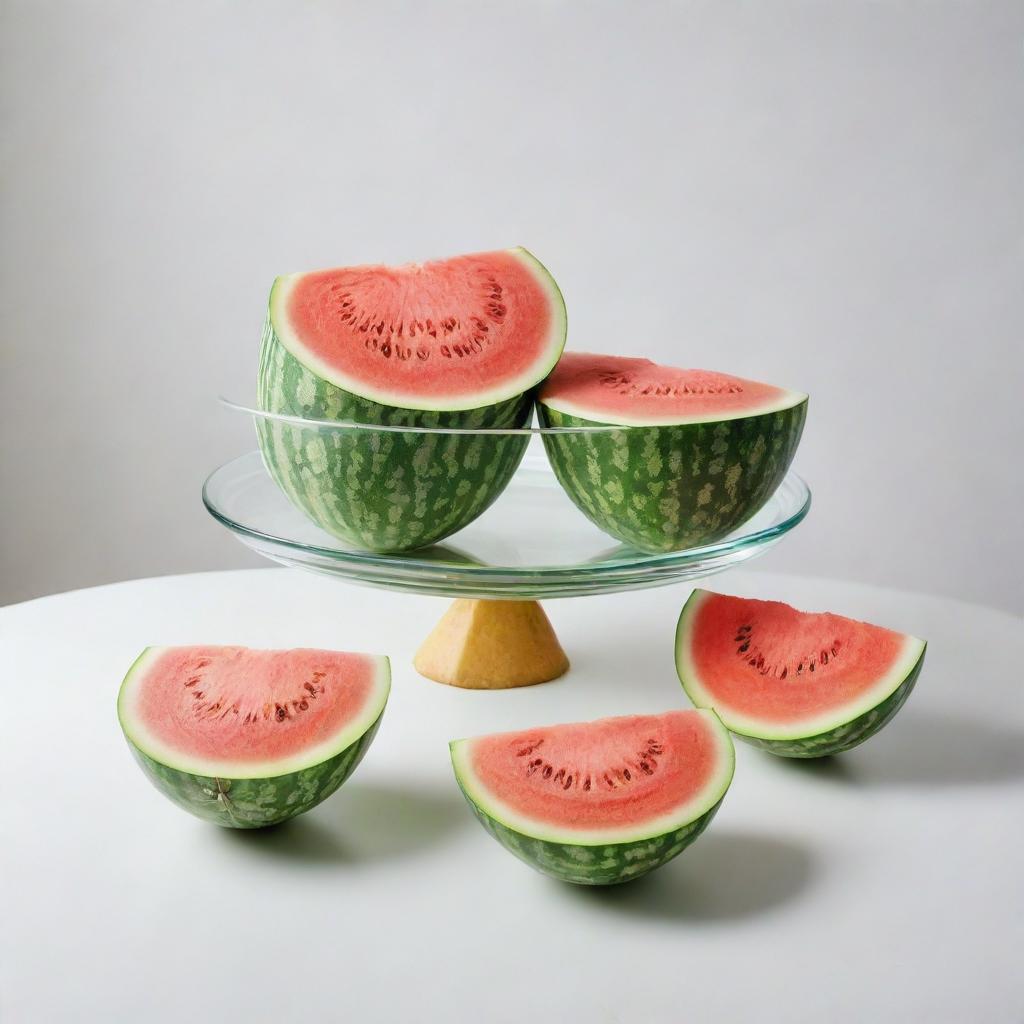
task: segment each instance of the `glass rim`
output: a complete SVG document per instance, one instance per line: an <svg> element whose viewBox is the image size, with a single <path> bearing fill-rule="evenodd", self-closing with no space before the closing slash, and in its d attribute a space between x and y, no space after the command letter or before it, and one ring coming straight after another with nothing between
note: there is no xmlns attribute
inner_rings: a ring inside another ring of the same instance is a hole
<svg viewBox="0 0 1024 1024"><path fill-rule="evenodd" d="M393 573L429 579L435 577L478 581L481 585L525 578L551 578L569 583L578 578L613 580L620 575L627 575L644 566L655 573L672 571L699 560L761 546L786 534L805 519L811 507L812 493L806 481L791 468L772 496L787 487L795 491L793 505L782 519L745 534L738 531L728 537L692 548L663 552L633 551L627 561L601 564L551 565L516 567L476 564L440 563L416 558L416 550L398 555L322 545L273 534L235 520L220 509L211 494L211 485L219 475L241 460L261 453L252 451L223 464L210 473L202 486L202 500L209 514L235 534L288 549L316 555L336 564L373 570L383 576Z"/></svg>
<svg viewBox="0 0 1024 1024"><path fill-rule="evenodd" d="M312 429L401 433L483 436L531 436L611 433L639 429L652 429L647 427L612 424L598 424L582 426L551 427L537 426L499 428L449 427L432 427L417 425L378 424L324 419L316 419L265 410L219 395L217 399L219 404L230 411L241 413L257 418ZM430 410L408 410L413 412Z"/></svg>

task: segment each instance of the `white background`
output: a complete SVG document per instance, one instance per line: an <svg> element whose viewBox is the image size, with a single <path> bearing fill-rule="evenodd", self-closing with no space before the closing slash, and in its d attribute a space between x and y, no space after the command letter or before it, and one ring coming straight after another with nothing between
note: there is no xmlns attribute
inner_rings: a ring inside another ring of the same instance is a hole
<svg viewBox="0 0 1024 1024"><path fill-rule="evenodd" d="M810 392L812 409L797 466L816 490L808 523L764 563L777 568L951 594L1021 610L1021 214L1024 8L1018 3L500 3L6 3L0 25L3 197L0 399L1 601L151 573L256 563L203 513L198 490L215 464L253 446L250 425L216 408L217 392L251 398L264 299L276 273L336 264L416 259L523 243L554 271L568 301L571 346L734 372Z"/></svg>

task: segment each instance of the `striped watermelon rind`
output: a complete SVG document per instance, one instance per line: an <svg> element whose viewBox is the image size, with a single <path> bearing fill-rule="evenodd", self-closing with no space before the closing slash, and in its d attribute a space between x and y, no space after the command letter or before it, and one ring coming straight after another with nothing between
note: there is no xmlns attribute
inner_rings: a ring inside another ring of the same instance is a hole
<svg viewBox="0 0 1024 1024"><path fill-rule="evenodd" d="M473 801L460 783L460 787L478 821L506 849L524 862L542 873L558 880L581 885L615 885L636 879L662 866L680 854L703 833L721 806L722 800L695 820L672 831L633 842L592 846L543 840L512 829Z"/></svg>
<svg viewBox="0 0 1024 1024"><path fill-rule="evenodd" d="M872 694L869 706L860 701L836 710L829 721L817 720L813 728L766 723L758 728L748 719L740 721L724 707L716 706L700 685L697 671L687 653L689 623L704 592L696 589L682 609L676 629L675 658L677 672L684 691L695 706L714 710L729 731L740 740L779 756L805 759L831 756L849 751L867 740L888 724L908 699L920 675L927 648L926 641L908 637L908 653L886 692Z"/></svg>
<svg viewBox="0 0 1024 1024"><path fill-rule="evenodd" d="M702 794L702 800L691 808L685 819L652 829L651 825L640 821L625 833L580 837L541 822L510 824L510 816L496 805L475 781L469 758L470 740L453 740L449 746L457 783L474 815L488 833L517 858L544 874L559 880L579 885L615 885L636 879L662 866L680 854L703 833L720 808L734 775L735 751L729 734L714 712L707 712L719 739L720 757L714 776Z"/></svg>
<svg viewBox="0 0 1024 1024"><path fill-rule="evenodd" d="M320 763L296 772L265 778L229 778L196 774L173 768L150 757L129 738L128 744L137 762L154 786L178 806L204 820L225 827L250 829L276 825L312 809L333 794L351 775L362 759L377 734L383 711L371 726L354 742L334 756Z"/></svg>
<svg viewBox="0 0 1024 1024"><path fill-rule="evenodd" d="M784 479L799 444L806 418L807 397L793 394L792 405L769 412L714 421L648 426L634 425L611 431L543 435L543 441L554 473L569 497L592 522L605 532L644 551L661 552L700 546L723 538L761 509ZM537 404L542 425L549 427L595 427L609 424L560 411L541 401Z"/></svg>
<svg viewBox="0 0 1024 1024"><path fill-rule="evenodd" d="M376 552L398 552L430 545L458 531L480 515L503 491L525 454L528 435L471 435L305 426L261 416L255 426L266 469L288 498L322 529L348 543ZM533 410L530 393L489 407L448 413L419 411L381 405L337 388L306 369L279 341L268 316L264 330L258 388L261 409L310 419L393 426L471 429L525 427Z"/></svg>
<svg viewBox="0 0 1024 1024"><path fill-rule="evenodd" d="M847 752L867 740L885 726L901 708L909 696L919 676L924 659L923 653L911 672L890 696L874 708L845 723L814 735L798 738L771 738L733 731L739 739L779 756L794 758L819 758Z"/></svg>

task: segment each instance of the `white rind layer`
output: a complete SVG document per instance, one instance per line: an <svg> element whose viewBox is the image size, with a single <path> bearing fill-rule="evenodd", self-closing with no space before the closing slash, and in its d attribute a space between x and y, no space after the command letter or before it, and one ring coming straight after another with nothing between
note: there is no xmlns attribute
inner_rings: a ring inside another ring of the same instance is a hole
<svg viewBox="0 0 1024 1024"><path fill-rule="evenodd" d="M361 737L373 724L384 710L390 691L390 662L386 656L363 655L375 664L373 685L363 708L338 731L318 744L289 757L274 760L241 762L197 757L172 747L153 734L138 713L137 700L147 671L166 648L162 647L148 647L131 667L122 684L117 703L119 720L126 735L136 747L152 759L171 768L197 775L227 779L273 778L318 765L340 753Z"/></svg>
<svg viewBox="0 0 1024 1024"><path fill-rule="evenodd" d="M729 787L734 773L735 753L730 735L713 710L699 710L705 718L716 741L717 755L715 769L705 785L689 799L665 814L630 828L576 829L558 827L520 813L489 792L472 767L472 746L476 738L452 741L450 745L452 761L459 782L470 799L488 815L507 827L528 837L561 844L587 846L627 843L655 838L685 826L710 810L722 799Z"/></svg>
<svg viewBox="0 0 1024 1024"><path fill-rule="evenodd" d="M269 303L270 318L275 334L290 354L318 377L350 393L387 406L425 411L461 411L493 405L522 395L534 387L550 373L560 357L565 341L567 324L565 304L557 283L540 261L524 248L516 247L506 251L527 267L550 301L551 322L541 350L530 368L515 377L505 379L495 387L454 394L425 396L378 387L341 372L307 350L287 315L288 300L294 287L307 274L295 273L278 277L272 288Z"/></svg>
<svg viewBox="0 0 1024 1024"><path fill-rule="evenodd" d="M915 636L904 635L904 644L900 655L876 683L855 700L821 714L804 717L789 723L770 722L744 713L714 697L703 685L693 658L690 627L699 609L706 600L717 595L697 589L684 606L676 630L676 659L677 671L684 690L697 707L714 710L728 729L735 733L765 740L790 740L809 739L848 723L875 708L893 693L909 676L924 655L926 643Z"/></svg>

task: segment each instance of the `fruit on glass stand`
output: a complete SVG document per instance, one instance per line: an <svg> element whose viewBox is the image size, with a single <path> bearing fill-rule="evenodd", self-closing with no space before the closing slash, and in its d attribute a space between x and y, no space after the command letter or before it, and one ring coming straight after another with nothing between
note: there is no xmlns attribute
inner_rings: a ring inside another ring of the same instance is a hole
<svg viewBox="0 0 1024 1024"><path fill-rule="evenodd" d="M542 425L550 427L619 426L621 430L544 435L544 444L555 475L571 499L597 526L612 536L645 551L658 552L695 547L721 539L756 513L781 483L798 447L806 415L807 395L719 373L663 367L644 359L567 352L539 391L538 408Z"/></svg>
<svg viewBox="0 0 1024 1024"><path fill-rule="evenodd" d="M390 689L390 667L386 657L320 650L260 650L228 646L148 647L133 664L122 684L118 699L118 718L133 755L154 785L179 806L205 820L228 827L251 828L277 824L311 809L332 794L357 767L377 731Z"/></svg>
<svg viewBox="0 0 1024 1024"><path fill-rule="evenodd" d="M449 745L457 781L478 820L504 847L537 870L564 881L593 885L616 884L640 877L675 857L702 833L718 809L733 777L734 751L729 734L712 711L682 710L656 715L640 715L534 728L455 741Z"/></svg>
<svg viewBox="0 0 1024 1024"><path fill-rule="evenodd" d="M921 639L829 613L805 613L779 602L732 597L696 589L681 611L676 634L676 667L683 686L695 706L714 709L726 726L738 737L781 756L811 758L844 752L867 740L891 720L909 696L921 670L927 645Z"/></svg>
<svg viewBox="0 0 1024 1024"><path fill-rule="evenodd" d="M531 253L518 248L403 266L361 266L286 275L274 281L264 330L258 378L259 407L270 412L305 418L392 427L464 429L519 428L530 424L534 389L558 361L566 336L565 306L554 279ZM466 526L497 498L521 461L529 437L316 427L264 417L257 419L258 438L268 471L287 496L324 530L357 547L384 552L409 550L433 543Z"/></svg>

